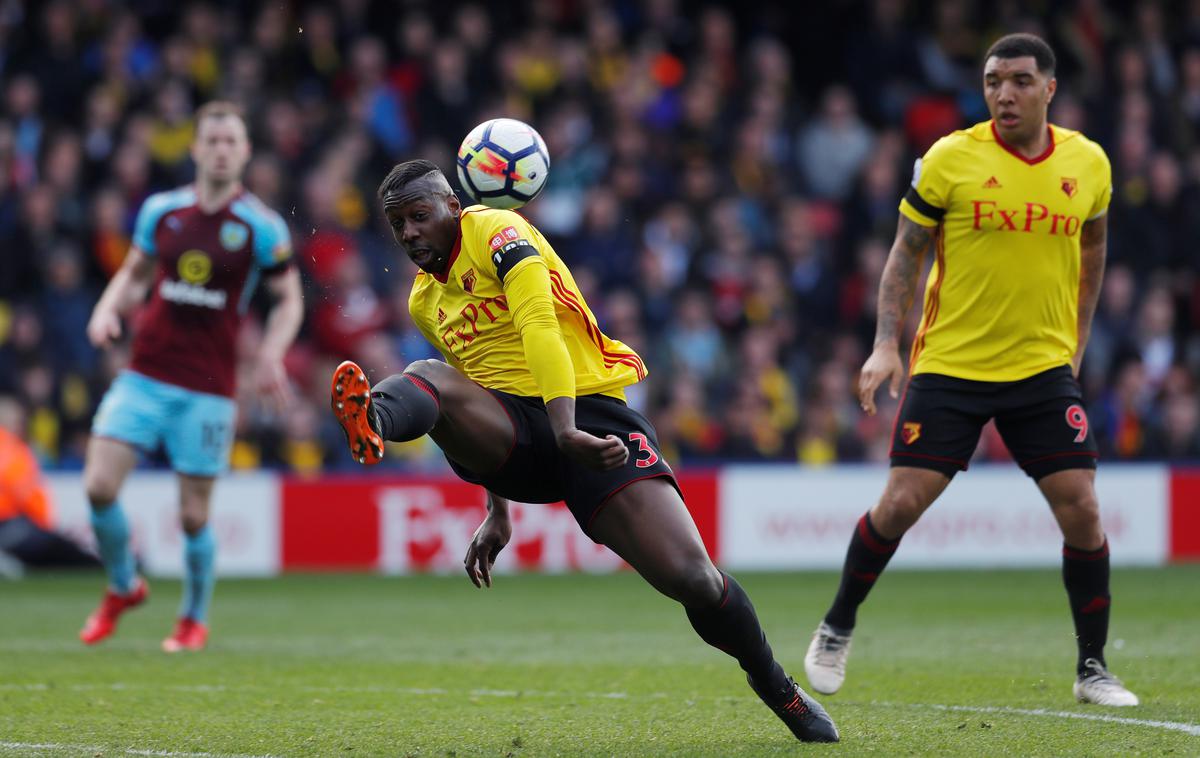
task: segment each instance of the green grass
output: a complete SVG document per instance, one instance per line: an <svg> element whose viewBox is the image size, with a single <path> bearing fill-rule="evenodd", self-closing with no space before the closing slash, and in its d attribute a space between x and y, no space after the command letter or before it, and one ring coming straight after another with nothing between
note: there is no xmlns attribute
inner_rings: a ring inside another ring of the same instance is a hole
<svg viewBox="0 0 1200 758"><path fill-rule="evenodd" d="M74 635L100 595L98 575L51 575L0 585L0 755L97 756L211 754L306 756L846 755L1049 756L1200 755L1200 736L1148 726L1015 713L944 710L930 706L1006 707L1200 724L1200 566L1116 571L1109 662L1144 702L1136 710L1077 706L1071 696L1074 655L1069 616L1057 571L890 572L862 611L846 687L823 700L841 728L843 742L835 746L799 745L749 691L735 663L695 638L681 611L633 576L500 576L491 591L478 591L463 577L291 576L271 581L228 581L217 586L210 648L203 653L168 657L157 646L172 623L179 583L154 581L150 605L127 616L118 635L93 650L82 647ZM781 661L803 681L802 660L809 636L837 584L833 573L741 575Z"/></svg>

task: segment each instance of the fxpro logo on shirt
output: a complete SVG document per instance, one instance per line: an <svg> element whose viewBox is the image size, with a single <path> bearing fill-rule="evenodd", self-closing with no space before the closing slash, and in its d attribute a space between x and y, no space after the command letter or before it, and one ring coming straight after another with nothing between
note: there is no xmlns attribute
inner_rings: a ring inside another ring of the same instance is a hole
<svg viewBox="0 0 1200 758"><path fill-rule="evenodd" d="M180 280L165 279L160 283L159 294L164 300L178 304L204 307L219 310L224 309L227 301L227 292L223 290L212 290L204 287L211 277L213 264L207 254L200 250L194 249L181 254L177 264L177 270Z"/></svg>

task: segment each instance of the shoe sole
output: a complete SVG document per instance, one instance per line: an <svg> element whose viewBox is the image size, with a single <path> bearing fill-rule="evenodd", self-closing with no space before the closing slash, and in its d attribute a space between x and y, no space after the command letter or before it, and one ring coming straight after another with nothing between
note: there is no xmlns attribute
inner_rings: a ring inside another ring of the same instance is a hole
<svg viewBox="0 0 1200 758"><path fill-rule="evenodd" d="M353 361L345 361L337 367L332 377L330 394L332 410L345 435L351 455L361 464L372 465L380 462L383 457L383 440L370 426L368 419L370 404L370 387L364 371Z"/></svg>

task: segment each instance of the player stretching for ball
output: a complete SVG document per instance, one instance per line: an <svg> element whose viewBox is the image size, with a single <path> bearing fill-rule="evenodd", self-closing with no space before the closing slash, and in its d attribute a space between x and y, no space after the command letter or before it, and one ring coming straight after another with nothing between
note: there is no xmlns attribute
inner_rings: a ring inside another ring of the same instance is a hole
<svg viewBox="0 0 1200 758"><path fill-rule="evenodd" d="M202 649L207 639L206 615L214 580L215 540L207 523L214 478L226 468L234 429L236 337L241 318L260 275L275 299L258 352L257 387L283 405L289 390L282 360L302 321L303 307L299 274L292 264L289 231L281 218L242 188L241 175L251 153L245 125L234 105L214 101L198 109L192 155L196 168L195 184L148 197L137 216L131 250L94 309L87 330L92 343L102 348L121 335L121 320L149 298L134 332L131 367L120 374L99 405L86 455L84 482L92 510L92 524L108 579L108 591L79 634L84 643L95 644L112 634L121 613L145 601L147 583L135 574L126 519L116 497L140 450L151 451L162 444L179 479L185 574L183 600L176 627L162 645L169 652Z"/></svg>
<svg viewBox="0 0 1200 758"><path fill-rule="evenodd" d="M984 425L992 417L1011 454L1044 494L1063 534L1063 575L1079 645L1075 696L1081 701L1109 705L1137 705L1138 699L1107 671L1103 652L1109 621L1109 553L1094 488L1097 447L1086 416L1077 376L1102 280L1106 253L1106 213L1111 194L1110 164L1101 148L1080 134L1047 124L1047 109L1056 89L1054 54L1045 41L1019 33L1002 38L986 53L983 90L992 120L941 138L916 165L912 186L901 203L898 232L881 279L875 349L862 369L859 390L863 410L873 415L875 390L887 380L894 398L905 373L898 349L904 316L912 304L924 255L932 247L935 258L926 286L923 322L912 346L911 374L893 429L890 477L879 503L861 518L851 540L838 593L811 642L805 662L808 679L818 692L832 694L842 686L856 612L907 531L943 491L957 471L966 469Z"/></svg>
<svg viewBox="0 0 1200 758"><path fill-rule="evenodd" d="M564 500L581 527L594 540L611 548L659 591L682 604L693 627L703 640L738 659L754 690L802 741L837 741L838 733L827 713L788 676L774 658L750 600L736 581L713 566L659 447L653 426L624 402L623 388L646 377L646 368L634 351L602 334L568 270L542 235L515 212L473 206L463 209L441 171L430 161L416 160L395 166L378 191L396 241L419 268L408 303L413 320L448 361L419 361L370 388L361 367L344 362L333 375L332 404L357 461L373 464L381 458L384 440L407 441L429 433L460 478L487 488L488 514L476 532L464 558L467 574L476 586L490 585L492 564L511 536L508 498L536 504Z"/></svg>

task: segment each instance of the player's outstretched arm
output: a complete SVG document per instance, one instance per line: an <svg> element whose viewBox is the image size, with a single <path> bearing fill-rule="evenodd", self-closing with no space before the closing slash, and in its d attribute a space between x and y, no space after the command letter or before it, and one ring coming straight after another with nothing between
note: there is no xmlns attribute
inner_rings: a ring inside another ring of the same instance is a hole
<svg viewBox="0 0 1200 758"><path fill-rule="evenodd" d="M878 297L877 329L873 352L864 365L859 379L859 398L863 410L872 416L876 411L875 392L885 380L890 380L889 390L892 397L896 398L904 375L904 366L899 354L900 340L906 315L912 305L926 251L937 233L937 227L925 227L901 215L896 236L882 275Z"/></svg>
<svg viewBox="0 0 1200 758"><path fill-rule="evenodd" d="M256 368L257 389L262 396L270 399L280 411L286 409L291 399L291 390L283 364L283 359L298 333L303 317L303 301L301 281L298 269L294 266L289 266L281 272L267 279L264 285L274 301L269 312Z"/></svg>
<svg viewBox="0 0 1200 758"><path fill-rule="evenodd" d="M89 340L96 348L105 348L122 335L121 319L144 301L155 272L155 261L136 246L130 248L124 261L105 289L94 309L86 329Z"/></svg>
<svg viewBox="0 0 1200 758"><path fill-rule="evenodd" d="M474 585L479 588L491 586L491 570L500 552L507 544L511 537L511 522L508 511L508 500L488 490L488 514L475 532L464 559L466 573Z"/></svg>
<svg viewBox="0 0 1200 758"><path fill-rule="evenodd" d="M1106 263L1107 245L1107 213L1085 222L1082 227L1080 244L1081 248L1081 262L1077 322L1077 349L1072 361L1073 372L1077 377L1090 334L1091 325L1102 285Z"/></svg>

